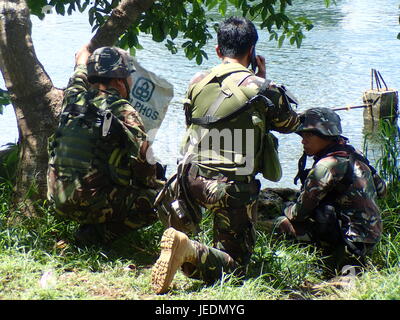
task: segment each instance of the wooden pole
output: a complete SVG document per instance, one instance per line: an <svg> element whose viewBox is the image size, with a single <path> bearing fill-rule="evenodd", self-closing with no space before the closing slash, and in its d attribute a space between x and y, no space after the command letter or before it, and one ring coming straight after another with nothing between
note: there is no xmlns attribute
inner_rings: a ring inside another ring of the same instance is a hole
<svg viewBox="0 0 400 320"><path fill-rule="evenodd" d="M348 111L354 109L362 108L366 108L370 106L371 105L361 105L357 106L352 106L342 107L334 108L331 110L336 111L340 111L344 110Z"/></svg>

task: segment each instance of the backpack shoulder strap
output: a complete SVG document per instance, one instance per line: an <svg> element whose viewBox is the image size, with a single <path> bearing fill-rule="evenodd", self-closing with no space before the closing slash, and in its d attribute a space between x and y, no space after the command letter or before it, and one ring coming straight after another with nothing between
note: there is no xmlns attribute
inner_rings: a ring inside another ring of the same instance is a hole
<svg viewBox="0 0 400 320"><path fill-rule="evenodd" d="M214 68L211 73L207 76L195 86L196 92L193 91L192 100L199 94L202 88L203 88L215 78L219 78L236 72L245 73L243 77L240 78L238 82L233 81L229 76L222 80L220 93L216 99L208 109L203 117L195 118L190 118L188 122L191 124L200 125L210 125L232 116L232 114L237 114L239 109L243 109L248 107L247 103L251 97L248 97L239 87L243 81L252 75L251 71L235 65L228 65L221 65ZM239 107L223 117L214 117L214 116L225 99L230 97L233 95L239 102Z"/></svg>
<svg viewBox="0 0 400 320"><path fill-rule="evenodd" d="M242 66L238 66L238 64L221 64L211 69L210 73L204 77L201 81L192 86L189 90L188 96L193 102L195 99L205 86L211 82L216 78L221 78L229 74L240 72L245 72L251 75L251 71L246 68Z"/></svg>

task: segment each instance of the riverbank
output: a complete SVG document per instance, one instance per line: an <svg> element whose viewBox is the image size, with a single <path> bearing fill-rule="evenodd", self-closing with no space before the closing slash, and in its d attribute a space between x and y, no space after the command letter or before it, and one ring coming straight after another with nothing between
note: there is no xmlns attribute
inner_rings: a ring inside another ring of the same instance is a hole
<svg viewBox="0 0 400 320"><path fill-rule="evenodd" d="M43 216L39 218L25 218L16 225L9 224L10 218L18 215L18 211L12 211L9 201L11 193L10 187L2 183L0 193L0 299L9 300L187 300L307 300L400 299L400 269L399 265L400 249L399 229L398 208L384 208L383 215L386 231L373 256L369 259L367 269L358 277L349 276L335 281L326 276L324 258L319 251L310 246L304 246L280 239L276 239L269 234L259 230L257 243L246 279L242 282L228 275L213 285L208 286L199 281L188 279L178 272L173 290L166 295L157 296L152 293L150 282L152 265L158 257L159 250L158 246L163 227L160 223L118 241L108 248L81 249L74 245L72 239L77 226L73 224L56 219L52 211L43 207ZM211 242L211 218L207 217L202 225L204 232L199 237L206 242Z"/></svg>

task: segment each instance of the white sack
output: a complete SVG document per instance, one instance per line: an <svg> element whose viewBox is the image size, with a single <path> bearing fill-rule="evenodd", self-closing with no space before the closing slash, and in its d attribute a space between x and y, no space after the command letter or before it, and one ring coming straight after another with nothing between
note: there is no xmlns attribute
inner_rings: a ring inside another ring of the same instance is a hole
<svg viewBox="0 0 400 320"><path fill-rule="evenodd" d="M147 70L138 63L136 59L132 58L133 65L136 70L131 76L133 81L132 89L130 97L130 101L132 105L139 113L144 124L145 130L147 132L159 129L167 111L170 102L173 97L173 85L164 79L158 76L152 72Z"/></svg>

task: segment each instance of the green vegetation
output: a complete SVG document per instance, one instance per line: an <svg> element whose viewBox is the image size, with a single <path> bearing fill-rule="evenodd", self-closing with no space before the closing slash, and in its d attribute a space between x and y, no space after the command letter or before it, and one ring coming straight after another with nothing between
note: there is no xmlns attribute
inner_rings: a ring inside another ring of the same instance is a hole
<svg viewBox="0 0 400 320"><path fill-rule="evenodd" d="M168 50L173 54L182 49L189 60L193 59L200 65L204 59L208 59L207 54L204 50L205 43L212 38L211 31L217 23L213 17L213 13L219 16L227 16L231 14L237 14L247 16L261 21L260 28L269 30L272 39L278 41L279 47L286 39L293 45L300 46L305 36L303 30L310 31L313 27L312 22L304 16L294 17L287 13L287 9L293 6L293 0L261 0L256 3L252 0L210 0L184 1L165 0L161 1L155 1L151 8L129 27L120 39L117 45L124 48L130 48L132 53L141 48L139 33L149 34L155 42L163 42ZM120 0L98 0L94 1L88 0L52 0L48 1L42 0L28 0L27 3L32 14L44 19L46 9L50 9L60 15L65 15L77 11L81 12L88 11L88 20L94 32L106 22L114 8L120 4ZM331 0L322 1L327 7L331 4ZM181 38L186 40L182 43L177 40Z"/></svg>
<svg viewBox="0 0 400 320"><path fill-rule="evenodd" d="M385 232L373 255L369 258L367 267L360 276L345 278L352 280L349 285L340 287L338 283L330 281L326 268L325 258L320 251L311 246L295 243L258 231L257 245L245 280L227 274L217 283L207 286L200 281L188 279L179 272L175 278L174 286L170 293L160 296L153 295L150 283L151 266L156 261L159 251L159 241L164 227L159 223L121 239L108 248L80 248L74 245L73 237L77 224L57 219L47 201L40 203L42 215L32 218L23 216L11 202L13 182L7 177L0 178L0 299L60 300L125 299L209 300L214 299L227 300L318 299L400 299L400 224L398 198L398 179L393 179L398 173L397 160L398 136L385 124L381 133L383 153L378 162L378 169L389 183L389 193L387 198L380 202L384 223ZM206 243L211 243L211 217L206 215L202 227L204 232L199 235L200 240ZM4 152L1 161L3 170L7 169L5 163Z"/></svg>

